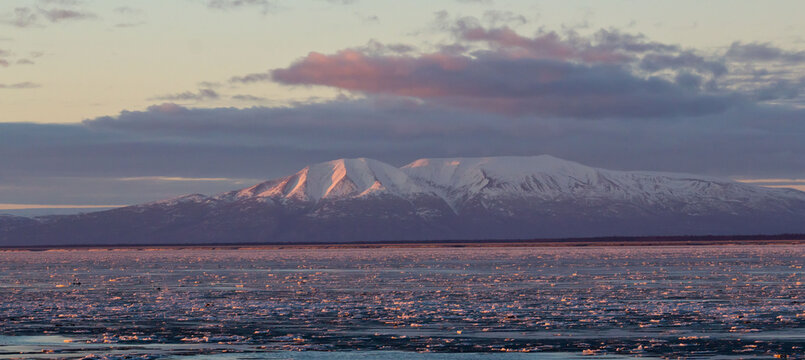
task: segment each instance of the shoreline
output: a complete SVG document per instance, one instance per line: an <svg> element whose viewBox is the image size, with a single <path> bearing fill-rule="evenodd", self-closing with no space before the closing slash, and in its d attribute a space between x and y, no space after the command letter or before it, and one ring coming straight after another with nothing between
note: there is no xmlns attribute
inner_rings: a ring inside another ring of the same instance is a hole
<svg viewBox="0 0 805 360"><path fill-rule="evenodd" d="M680 236L658 237L615 237L552 239L504 240L454 240L408 241L352 242L310 243L266 243L166 244L120 244L98 245L52 245L30 246L0 246L0 251L38 251L61 250L67 251L92 250L175 250L182 249L227 250L280 249L369 249L392 248L479 248L502 247L641 247L668 246L726 246L749 245L805 245L805 235L793 235L749 236Z"/></svg>

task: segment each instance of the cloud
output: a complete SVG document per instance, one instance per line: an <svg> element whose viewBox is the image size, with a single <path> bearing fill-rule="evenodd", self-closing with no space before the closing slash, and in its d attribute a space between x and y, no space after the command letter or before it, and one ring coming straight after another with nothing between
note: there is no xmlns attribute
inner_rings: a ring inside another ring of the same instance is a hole
<svg viewBox="0 0 805 360"><path fill-rule="evenodd" d="M39 3L46 5L50 5L52 4L64 6L76 6L81 5L85 2L82 0L39 0Z"/></svg>
<svg viewBox="0 0 805 360"><path fill-rule="evenodd" d="M241 179L221 178L194 178L188 177L166 176L142 176L138 177L126 177L116 179L122 181L148 181L171 182L225 182L242 181ZM259 182L259 180L252 180L255 182Z"/></svg>
<svg viewBox="0 0 805 360"><path fill-rule="evenodd" d="M134 8L126 6L120 6L122 7L117 7L113 10L119 14L130 15L143 15L144 11L142 9Z"/></svg>
<svg viewBox="0 0 805 360"><path fill-rule="evenodd" d="M483 4L488 5L493 3L493 1L491 0L454 0L459 3L470 4Z"/></svg>
<svg viewBox="0 0 805 360"><path fill-rule="evenodd" d="M798 184L805 185L805 180L801 179L773 179L763 178L761 179L737 179L737 181L748 183L759 183L767 185L775 185L794 184Z"/></svg>
<svg viewBox="0 0 805 360"><path fill-rule="evenodd" d="M198 101L215 100L221 97L215 90L209 89L200 89L196 92L185 92L173 94L163 95L152 98L153 100L174 101Z"/></svg>
<svg viewBox="0 0 805 360"><path fill-rule="evenodd" d="M14 83L10 84L0 83L0 89L30 89L37 88L41 87L41 85L36 83L28 82L21 82L19 83Z"/></svg>
<svg viewBox="0 0 805 360"><path fill-rule="evenodd" d="M127 23L119 23L114 25L115 27L120 28L128 28L137 27L146 24L146 22L129 22Z"/></svg>
<svg viewBox="0 0 805 360"><path fill-rule="evenodd" d="M128 28L137 27L146 24L145 17L145 13L142 9L134 8L126 6L122 6L114 9L114 11L117 15L120 20L114 25L117 28Z"/></svg>
<svg viewBox="0 0 805 360"><path fill-rule="evenodd" d="M18 65L32 65L36 63L33 60L25 58L17 58L16 62L13 58L15 54L8 50L0 49L0 67L9 67L12 63Z"/></svg>
<svg viewBox="0 0 805 360"><path fill-rule="evenodd" d="M125 206L123 205L72 205L74 204L66 205L62 204L58 205L40 204L16 204L0 203L0 210L6 210L49 209L103 209L119 207Z"/></svg>
<svg viewBox="0 0 805 360"><path fill-rule="evenodd" d="M770 61L801 62L805 61L805 51L787 51L768 43L759 43L757 42L751 43L733 42L724 55L733 60L746 62L761 61Z"/></svg>
<svg viewBox="0 0 805 360"><path fill-rule="evenodd" d="M416 56L370 56L355 50L344 50L332 55L313 53L286 68L273 70L270 76L277 82L292 85L321 85L370 94L384 94L419 98L445 105L507 114L594 118L615 117L649 117L696 116L723 111L737 101L731 97L702 94L671 81L656 77L642 78L633 74L621 66L605 64L584 64L543 59L502 57L492 53L477 54L473 57L438 53Z"/></svg>
<svg viewBox="0 0 805 360"><path fill-rule="evenodd" d="M257 102L266 101L267 99L263 97L261 97L245 94L237 94L230 97L234 100L244 101Z"/></svg>
<svg viewBox="0 0 805 360"><path fill-rule="evenodd" d="M378 23L381 21L380 20L379 16L375 15L363 15L357 12L354 14L364 22L367 23Z"/></svg>
<svg viewBox="0 0 805 360"><path fill-rule="evenodd" d="M0 19L0 23L4 23L21 28L42 27L43 25L39 18L43 18L50 23L58 23L68 21L96 19L98 15L80 8L81 2L75 1L58 1L44 0L38 2L45 7L38 7L34 8L28 7L16 7L11 14L5 16L5 19Z"/></svg>
<svg viewBox="0 0 805 360"><path fill-rule="evenodd" d="M207 6L212 9L229 11L230 10L252 8L259 8L264 14L275 10L277 6L273 1L265 0L207 0Z"/></svg>
<svg viewBox="0 0 805 360"><path fill-rule="evenodd" d="M36 26L38 25L38 17L36 13L32 9L25 7L19 7L14 9L12 15L1 21L3 22L17 27L24 28Z"/></svg>
<svg viewBox="0 0 805 360"><path fill-rule="evenodd" d="M799 179L735 179L740 182L753 184L766 187L777 188L789 188L794 189L805 192L805 180Z"/></svg>
<svg viewBox="0 0 805 360"><path fill-rule="evenodd" d="M641 34L624 33L616 29L602 29L589 36L583 36L569 29L564 34L541 30L531 37L519 34L507 25L522 23L525 19L502 15L485 16L484 20L492 25L487 27L483 26L480 20L472 17L464 17L451 22L446 14L441 14L437 20L439 27L450 31L461 42L468 44L482 43L492 50L513 57L524 57L593 63L621 63L634 60L636 55L654 52L674 52L679 50L678 46L651 41Z"/></svg>
<svg viewBox="0 0 805 360"><path fill-rule="evenodd" d="M798 98L805 90L805 77L801 77L800 79L792 81L785 79L777 80L768 85L758 88L755 92L755 99L759 101L784 100L790 100Z"/></svg>
<svg viewBox="0 0 805 360"><path fill-rule="evenodd" d="M483 13L483 19L489 24L496 27L499 26L511 26L522 25L528 23L528 19L521 14L515 13L510 11L488 10Z"/></svg>
<svg viewBox="0 0 805 360"><path fill-rule="evenodd" d="M593 118L621 117L644 118L670 118L721 113L743 102L778 102L782 100L805 106L800 60L805 52L781 50L769 44L733 44L724 53L712 53L654 41L641 34L626 33L616 29L601 29L584 36L572 30L558 32L541 30L530 36L523 35L507 26L485 26L476 18L466 17L453 20L445 11L437 14L437 29L453 34L454 42L439 44L426 51L400 44L389 46L373 39L366 45L328 53L312 52L286 67L231 78L229 82L243 84L271 81L288 85L325 86L353 92L365 96L377 95L410 97L440 105L520 116L547 116ZM761 68L751 62L743 64L735 59L760 60L783 59L785 64L765 64ZM502 23L522 21L496 14Z"/></svg>
<svg viewBox="0 0 805 360"><path fill-rule="evenodd" d="M94 19L98 17L94 14L89 12L81 11L70 9L57 8L55 9L40 9L40 13L51 22L54 23L71 20Z"/></svg>
<svg viewBox="0 0 805 360"><path fill-rule="evenodd" d="M261 82L270 81L272 78L270 73L266 72L267 73L255 73L249 74L242 76L236 76L229 79L229 83L238 83L247 84Z"/></svg>
<svg viewBox="0 0 805 360"><path fill-rule="evenodd" d="M725 176L764 177L802 177L800 169L805 168L805 144L801 140L805 133L805 110L790 107L746 105L720 113L668 121L635 121L629 118L612 118L605 121L552 117L514 117L446 107L400 98L377 97L357 100L337 100L321 103L299 104L293 107L270 107L193 109L171 104L156 105L145 111L126 111L117 115L88 120L72 132L87 132L80 136L63 129L35 139L6 130L8 139L0 139L5 147L27 147L38 150L17 165L0 164L9 174L21 166L36 173L64 171L115 175L120 172L161 176L167 171L182 177L216 177L267 178L309 163L341 157L367 156L401 165L419 157L549 154L598 166L620 169L677 171ZM13 156L0 156L6 163L13 160ZM59 158L48 151L65 154ZM284 165L275 167L267 165L275 162ZM50 164L55 159L66 162Z"/></svg>
<svg viewBox="0 0 805 360"><path fill-rule="evenodd" d="M461 40L469 42L481 42L485 43L498 53L505 53L513 57L525 57L543 59L566 60L578 60L586 62L602 62L615 63L624 62L630 59L629 55L619 51L615 48L575 44L554 32L541 33L532 38L520 35L513 30L507 27L487 29L473 22L463 20L455 27L454 31Z"/></svg>
<svg viewBox="0 0 805 360"><path fill-rule="evenodd" d="M685 51L678 54L649 54L642 58L640 62L640 67L645 70L653 72L669 69L677 70L684 69L689 69L711 74L717 77L727 73L728 69L725 63L721 61L709 60L702 56L696 54L691 51Z"/></svg>

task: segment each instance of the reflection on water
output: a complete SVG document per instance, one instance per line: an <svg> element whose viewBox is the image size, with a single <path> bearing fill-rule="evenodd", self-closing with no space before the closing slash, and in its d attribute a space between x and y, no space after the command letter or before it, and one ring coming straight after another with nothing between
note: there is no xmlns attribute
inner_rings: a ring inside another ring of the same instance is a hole
<svg viewBox="0 0 805 360"><path fill-rule="evenodd" d="M611 357L628 356L768 358L803 355L805 344L805 245L686 247L288 249L209 250L201 249L145 250L91 250L0 253L0 358L95 356L153 358L176 357L283 359L355 358L472 359L548 359L575 356Z"/></svg>

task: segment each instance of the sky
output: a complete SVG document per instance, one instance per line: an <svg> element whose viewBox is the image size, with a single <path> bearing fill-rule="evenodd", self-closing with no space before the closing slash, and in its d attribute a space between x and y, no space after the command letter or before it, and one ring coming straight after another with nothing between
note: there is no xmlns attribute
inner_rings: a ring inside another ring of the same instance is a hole
<svg viewBox="0 0 805 360"><path fill-rule="evenodd" d="M735 179L761 185L805 189L805 27L805 1L558 1L448 0L440 1L322 0L3 0L0 4L0 212L57 210L126 205L194 193L214 194L292 173L308 164L345 157L369 157L400 166L419 158L547 154L593 166L613 169L685 172Z"/></svg>

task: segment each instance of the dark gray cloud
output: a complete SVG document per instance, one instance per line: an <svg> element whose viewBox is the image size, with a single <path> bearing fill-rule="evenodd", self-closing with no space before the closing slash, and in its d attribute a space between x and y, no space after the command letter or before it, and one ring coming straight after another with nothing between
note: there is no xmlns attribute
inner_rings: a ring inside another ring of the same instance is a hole
<svg viewBox="0 0 805 360"><path fill-rule="evenodd" d="M771 84L758 88L755 93L755 97L758 101L783 100L789 100L796 99L805 92L805 77L801 77L800 79L793 81L784 79L773 81Z"/></svg>
<svg viewBox="0 0 805 360"><path fill-rule="evenodd" d="M264 178L276 175L270 167L255 166L254 158L267 158L301 166L308 162L346 156L368 156L398 164L425 156L468 156L547 153L596 165L625 169L671 170L727 175L797 177L805 162L800 155L805 148L801 138L805 135L804 110L780 107L746 106L723 113L669 122L654 118L639 122L626 118L614 118L605 122L551 117L516 117L459 110L394 98L375 98L365 100L337 101L278 108L255 107L244 109L227 108L195 109L169 104L154 106L145 111L126 111L116 116L96 118L79 125L64 126L36 125L4 125L2 144L5 174L33 173L65 176L83 174L124 176L171 175L183 176ZM8 155L13 151L31 153L23 158ZM208 154L217 160L232 157L219 163L203 160Z"/></svg>
<svg viewBox="0 0 805 360"><path fill-rule="evenodd" d="M711 74L716 77L721 76L727 73L728 69L726 65L723 61L709 60L702 56L696 54L691 51L685 51L678 54L649 54L642 58L640 62L640 67L645 70L653 72L669 69L673 70L688 69Z"/></svg>
<svg viewBox="0 0 805 360"><path fill-rule="evenodd" d="M602 29L594 33L590 40L571 35L569 38L573 41L584 46L596 48L624 51L634 53L667 52L675 52L680 51L680 46L672 44L667 44L649 40L645 35L626 33L616 29Z"/></svg>
<svg viewBox="0 0 805 360"><path fill-rule="evenodd" d="M733 42L725 54L729 58L733 60L748 62L757 61L772 61L795 62L800 63L805 61L805 51L790 51L784 50L769 43L751 43Z"/></svg>

